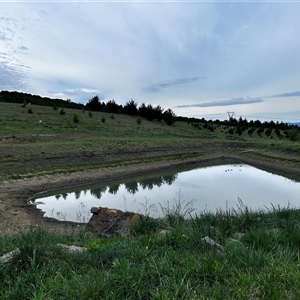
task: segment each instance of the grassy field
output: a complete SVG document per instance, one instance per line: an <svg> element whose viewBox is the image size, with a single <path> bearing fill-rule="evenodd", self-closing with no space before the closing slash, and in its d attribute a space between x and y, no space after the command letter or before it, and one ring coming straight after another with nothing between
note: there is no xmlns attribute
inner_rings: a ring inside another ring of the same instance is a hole
<svg viewBox="0 0 300 300"><path fill-rule="evenodd" d="M0 265L0 299L273 299L300 299L299 282L300 215L298 210L290 208L270 207L267 212L251 211L241 203L237 208L212 214L204 213L189 219L185 219L189 211L183 210L180 197L171 210L165 209L163 219L142 218L130 227L130 235L123 237L101 238L84 230L66 235L35 228L14 235L0 234L0 256L19 248L18 253L10 263ZM184 122L175 122L171 127L163 122L141 120L139 125L136 117L93 112L65 109L65 115L60 114L61 108L54 111L52 107L28 106L0 102L0 181L17 178L25 178L41 175L65 173L98 168L205 155L213 153L234 154L251 149L251 157L268 159L299 167L300 161L300 142L291 142L282 130L278 136L273 130L269 137L265 130L261 135L256 131L250 134L247 130L240 135L232 133L233 129L222 125L213 124L213 131L201 125L201 129ZM67 253L59 244L75 245L84 247L88 250L83 253ZM208 236L223 247L214 247L202 241ZM74 122L74 114L77 114L79 122Z"/></svg>
<svg viewBox="0 0 300 300"><path fill-rule="evenodd" d="M163 122L141 120L141 124L137 123L138 118L120 114L115 115L99 112L92 112L92 116L86 111L64 109L65 115L60 115L61 109L55 110L51 107L29 105L23 108L21 104L0 103L0 179L21 178L44 174L52 174L64 172L73 172L77 170L98 168L98 167L125 163L129 159L132 164L134 157L145 160L150 157L166 154L171 158L175 155L201 155L201 153L218 152L238 153L241 149L250 148L257 150L258 155L266 155L294 160L299 164L300 143L293 143L287 138L282 130L279 137L273 130L269 137L264 131L260 136L256 130L251 134L245 131L240 135L231 132L229 127L213 124L213 131L204 128L198 129L185 122L175 122L171 127ZM74 114L78 116L79 123L74 122Z"/></svg>

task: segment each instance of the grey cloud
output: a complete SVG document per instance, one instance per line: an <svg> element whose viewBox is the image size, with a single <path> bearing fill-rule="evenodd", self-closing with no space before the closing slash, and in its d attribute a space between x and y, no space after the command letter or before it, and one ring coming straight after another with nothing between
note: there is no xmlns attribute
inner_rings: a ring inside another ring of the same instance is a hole
<svg viewBox="0 0 300 300"><path fill-rule="evenodd" d="M270 96L274 98L275 97L291 97L300 96L300 91L295 91L297 92L284 93L276 95Z"/></svg>
<svg viewBox="0 0 300 300"><path fill-rule="evenodd" d="M4 32L2 31L0 31L0 40L6 41L4 40L6 40L6 36Z"/></svg>
<svg viewBox="0 0 300 300"><path fill-rule="evenodd" d="M7 30L0 30L0 40L7 41L11 41L12 39L13 38L9 37L9 34L12 35L6 31L9 31Z"/></svg>
<svg viewBox="0 0 300 300"><path fill-rule="evenodd" d="M27 84L27 75L28 71L23 67L25 66L17 66L19 65L14 66L8 65L8 64L4 62L0 62L0 90L20 90L26 88Z"/></svg>
<svg viewBox="0 0 300 300"><path fill-rule="evenodd" d="M198 107L207 107L224 106L237 105L246 104L259 103L265 101L261 98L257 97L258 98L237 98L226 100L219 101L215 101L197 104L189 105L179 105L175 107L179 108Z"/></svg>
<svg viewBox="0 0 300 300"><path fill-rule="evenodd" d="M19 49L23 51L28 51L29 49L25 46L20 46Z"/></svg>
<svg viewBox="0 0 300 300"><path fill-rule="evenodd" d="M148 86L143 89L145 92L152 93L157 92L162 89L168 88L168 87L186 84L202 79L204 79L207 77L191 77L189 78L176 79L172 80L164 81L160 83Z"/></svg>

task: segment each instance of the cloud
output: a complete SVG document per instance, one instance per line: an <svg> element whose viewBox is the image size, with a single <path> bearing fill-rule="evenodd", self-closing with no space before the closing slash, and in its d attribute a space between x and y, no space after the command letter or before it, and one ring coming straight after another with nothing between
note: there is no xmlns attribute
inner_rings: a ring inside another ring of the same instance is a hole
<svg viewBox="0 0 300 300"><path fill-rule="evenodd" d="M63 92L69 95L75 95L79 93L82 94L95 94L99 93L99 91L95 89L85 88L77 88L73 89L67 89Z"/></svg>
<svg viewBox="0 0 300 300"><path fill-rule="evenodd" d="M82 87L83 88L72 88L63 90L60 92L48 91L53 97L60 98L71 98L75 103L77 100L81 100L81 102L85 102L89 99L96 95L98 95L101 100L105 100L105 94L96 89L94 89Z"/></svg>
<svg viewBox="0 0 300 300"><path fill-rule="evenodd" d="M263 99L258 97L256 98L251 98L247 97L249 98L237 98L226 100L219 101L215 101L197 104L187 105L182 105L174 106L178 108L198 107L209 107L222 106L239 105L246 104L259 103L264 101Z"/></svg>
<svg viewBox="0 0 300 300"><path fill-rule="evenodd" d="M25 46L21 46L20 45L19 50L24 51L28 51L28 48Z"/></svg>
<svg viewBox="0 0 300 300"><path fill-rule="evenodd" d="M176 86L181 85L188 84L201 79L205 79L207 77L197 76L199 77L195 77L176 79L170 80L161 82L157 84L151 85L148 86L143 89L145 91L143 92L153 93L157 92L161 90L172 86Z"/></svg>
<svg viewBox="0 0 300 300"><path fill-rule="evenodd" d="M271 96L272 98L279 97L293 97L300 96L300 91L295 91L297 92L284 93L276 95Z"/></svg>
<svg viewBox="0 0 300 300"><path fill-rule="evenodd" d="M22 65L9 65L8 63L0 61L0 90L21 90L25 88L27 84L27 81L28 69L26 66Z"/></svg>

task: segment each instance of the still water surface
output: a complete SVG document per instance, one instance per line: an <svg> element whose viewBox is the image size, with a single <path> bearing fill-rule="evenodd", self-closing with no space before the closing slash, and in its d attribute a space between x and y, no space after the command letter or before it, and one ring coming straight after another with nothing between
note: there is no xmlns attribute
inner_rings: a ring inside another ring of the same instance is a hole
<svg viewBox="0 0 300 300"><path fill-rule="evenodd" d="M142 176L136 178L126 179L94 185L63 190L51 194L43 193L31 201L44 212L44 216L56 218L56 219L83 223L87 223L91 216L90 209L95 206L99 206L119 209L125 211L132 211L140 213L150 212L151 216L158 217L163 215L161 207L171 206L180 199L184 204L191 203L196 212L224 210L238 207L239 199L252 210L260 210L274 206L300 208L300 183L244 164L227 164L190 169L183 169L173 172L158 173L154 175Z"/></svg>

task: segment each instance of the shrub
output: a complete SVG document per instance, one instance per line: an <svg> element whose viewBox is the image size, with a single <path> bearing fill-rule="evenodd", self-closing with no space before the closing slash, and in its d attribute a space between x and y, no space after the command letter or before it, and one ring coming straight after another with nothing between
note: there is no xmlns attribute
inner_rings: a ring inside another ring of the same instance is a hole
<svg viewBox="0 0 300 300"><path fill-rule="evenodd" d="M236 130L236 133L240 136L241 136L243 131L242 132L242 128L238 127Z"/></svg>
<svg viewBox="0 0 300 300"><path fill-rule="evenodd" d="M168 110L164 111L163 116L162 114L163 119L168 125L172 125L175 121L176 116L174 112L170 109L166 109Z"/></svg>
<svg viewBox="0 0 300 300"><path fill-rule="evenodd" d="M66 114L63 108L61 108L60 113L60 115L65 115Z"/></svg>
<svg viewBox="0 0 300 300"><path fill-rule="evenodd" d="M288 131L288 137L293 143L298 141L300 136L299 129L295 127L295 128L292 129Z"/></svg>
<svg viewBox="0 0 300 300"><path fill-rule="evenodd" d="M104 123L105 123L106 120L104 116L101 117L101 122Z"/></svg>
<svg viewBox="0 0 300 300"><path fill-rule="evenodd" d="M268 128L265 132L265 133L269 138L272 132L272 129L270 128Z"/></svg>
<svg viewBox="0 0 300 300"><path fill-rule="evenodd" d="M112 119L115 119L115 117L112 113L110 118Z"/></svg>
<svg viewBox="0 0 300 300"><path fill-rule="evenodd" d="M31 114L33 113L31 106L29 109L28 107L28 113Z"/></svg>
<svg viewBox="0 0 300 300"><path fill-rule="evenodd" d="M279 128L276 128L275 131L275 133L278 137L279 138L283 137L282 136Z"/></svg>
<svg viewBox="0 0 300 300"><path fill-rule="evenodd" d="M53 106L53 110L57 110L58 109L56 105L54 104Z"/></svg>
<svg viewBox="0 0 300 300"><path fill-rule="evenodd" d="M257 131L258 134L261 138L262 136L262 132L263 134L264 130L261 126Z"/></svg>
<svg viewBox="0 0 300 300"><path fill-rule="evenodd" d="M141 118L137 118L137 119L136 121L138 125L140 125L142 121Z"/></svg>
<svg viewBox="0 0 300 300"><path fill-rule="evenodd" d="M73 122L75 123L79 123L79 118L77 114L73 114Z"/></svg>
<svg viewBox="0 0 300 300"><path fill-rule="evenodd" d="M92 113L90 109L89 112L89 117L92 117Z"/></svg>
<svg viewBox="0 0 300 300"><path fill-rule="evenodd" d="M228 131L229 134L234 134L234 128L230 128Z"/></svg>

